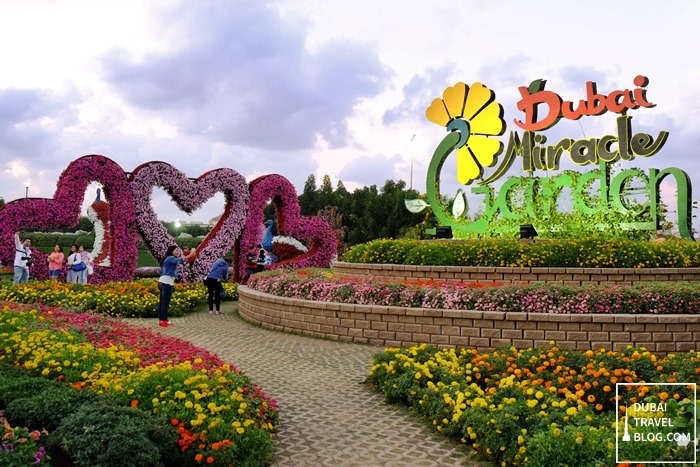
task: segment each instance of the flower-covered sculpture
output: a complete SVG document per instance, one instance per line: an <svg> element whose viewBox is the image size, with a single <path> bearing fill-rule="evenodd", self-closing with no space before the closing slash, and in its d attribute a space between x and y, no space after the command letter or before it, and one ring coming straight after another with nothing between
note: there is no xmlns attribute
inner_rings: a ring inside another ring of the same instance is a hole
<svg viewBox="0 0 700 467"><path fill-rule="evenodd" d="M249 196L247 183L244 177L233 169L223 168L209 171L192 181L182 172L166 162L155 161L143 164L134 169L129 179L131 183L136 210L138 228L151 254L159 261L163 259L169 246L176 243L151 207L152 188L159 185L168 193L179 208L189 214L198 209L219 191L226 197L224 211L217 223L197 248L197 256L193 263L181 271L183 279L191 281L201 280L208 274L211 264L231 250L242 231L246 216Z"/></svg>
<svg viewBox="0 0 700 467"><path fill-rule="evenodd" d="M245 255L250 248L261 242L261 234L260 229L264 222L264 208L271 199L276 211L277 229L280 236L290 236L305 244L309 251L290 259L283 260L268 266L268 270L289 266L296 268L309 267L329 267L335 255L337 242L335 234L330 225L320 218L301 216L300 206L296 192L292 184L285 178L280 175L274 174L261 177L250 183L250 199L248 209L248 216L239 249L239 270L245 270Z"/></svg>
<svg viewBox="0 0 700 467"><path fill-rule="evenodd" d="M110 229L111 221L111 210L108 203L100 199L100 189L98 189L96 199L91 206L87 209L88 218L93 224L95 232L95 238L91 254L93 263L102 266L111 266L113 247L114 247Z"/></svg>
<svg viewBox="0 0 700 467"><path fill-rule="evenodd" d="M151 207L152 187L159 186L166 190L180 209L189 213L199 208L219 191L225 196L224 212L217 223L198 247L195 262L181 270L183 279L193 281L204 279L215 259L225 256L241 238L239 253L260 242L264 208L271 199L276 209L278 239L286 249L283 259L269 267L328 267L335 256L336 238L331 226L321 218L302 217L295 189L287 179L279 175L270 175L258 178L248 185L243 177L233 169L223 168L209 171L192 181L183 173L166 162L148 162L136 168L128 177L118 164L101 155L88 155L74 161L61 173L54 198L24 198L9 202L0 208L0 262L10 265L14 258L14 234L23 230L73 227L77 225L86 188L90 182L99 182L109 203L97 199L88 210L88 216L95 226L96 235L93 247L94 273L88 276L90 283L133 280L138 255L137 230L141 233L148 248L157 260L162 260L168 247L175 243ZM35 261L30 276L40 279L48 278L47 255L34 249ZM303 252L295 257L288 250Z"/></svg>
<svg viewBox="0 0 700 467"><path fill-rule="evenodd" d="M136 232L136 219L133 198L128 180L122 168L112 160L100 155L88 155L73 161L63 172L59 178L56 191L53 198L25 198L12 201L0 208L0 260L6 264L12 264L14 259L14 233L27 229L64 228L75 227L79 220L81 207L88 184L95 181L103 185L105 196L109 201L113 212L120 213L111 220L110 229L114 247L112 266L106 267L95 264L94 273L89 276L90 283L132 280L136 266L138 254ZM31 270L31 276L40 279L48 278L47 255L35 249L33 254L37 260Z"/></svg>

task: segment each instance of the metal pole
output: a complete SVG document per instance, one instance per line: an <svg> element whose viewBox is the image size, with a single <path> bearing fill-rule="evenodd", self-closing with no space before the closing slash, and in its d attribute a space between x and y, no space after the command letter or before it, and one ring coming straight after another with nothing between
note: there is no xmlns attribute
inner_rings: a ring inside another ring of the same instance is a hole
<svg viewBox="0 0 700 467"><path fill-rule="evenodd" d="M413 171L413 150L411 150L410 163L410 182L409 189L412 189ZM415 134L413 134L411 140L410 139L411 143L414 139L415 137Z"/></svg>

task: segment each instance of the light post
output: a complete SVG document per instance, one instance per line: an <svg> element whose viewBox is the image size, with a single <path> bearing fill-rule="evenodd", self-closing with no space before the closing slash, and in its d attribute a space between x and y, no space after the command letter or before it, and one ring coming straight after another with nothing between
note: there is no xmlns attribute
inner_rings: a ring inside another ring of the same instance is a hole
<svg viewBox="0 0 700 467"><path fill-rule="evenodd" d="M409 189L412 189L413 173L413 147L411 147L410 154L410 180ZM413 134L410 141L412 142L416 136L417 135Z"/></svg>
<svg viewBox="0 0 700 467"><path fill-rule="evenodd" d="M25 198L29 197L28 196L28 191L30 186L30 182L31 181L27 180L24 185L25 187Z"/></svg>

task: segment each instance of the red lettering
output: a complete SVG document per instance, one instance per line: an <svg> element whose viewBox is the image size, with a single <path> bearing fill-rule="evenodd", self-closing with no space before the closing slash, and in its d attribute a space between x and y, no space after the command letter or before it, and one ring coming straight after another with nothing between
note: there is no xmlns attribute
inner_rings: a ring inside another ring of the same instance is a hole
<svg viewBox="0 0 700 467"><path fill-rule="evenodd" d="M522 129L529 131L539 131L549 129L558 122L562 117L571 120L577 120L584 116L598 116L610 111L624 115L626 111L644 107L648 108L656 105L647 100L645 87L649 80L645 76L639 75L634 78L635 89L614 90L608 95L598 94L596 82L586 82L586 98L579 101L575 109L573 101L565 101L555 92L544 90L544 81L534 93L524 86L519 87L521 98L516 107L525 114L524 121L514 119L515 124ZM538 121L538 107L541 105L547 106L547 114Z"/></svg>
<svg viewBox="0 0 700 467"><path fill-rule="evenodd" d="M586 83L588 107L588 115L595 116L601 115L607 112L607 108L605 104L605 96L597 93L597 86L595 82L590 81Z"/></svg>
<svg viewBox="0 0 700 467"><path fill-rule="evenodd" d="M642 88L644 88L649 82L648 78L641 75L639 75L634 79L634 83L637 87L634 91L634 99L641 107L650 108L656 105L651 103L646 100L646 90Z"/></svg>
<svg viewBox="0 0 700 467"><path fill-rule="evenodd" d="M553 92L549 91L543 89L531 94L526 86L519 87L522 98L517 104L518 109L525 113L525 123L515 119L515 124L521 128L532 131L536 131L548 129L558 122L560 115L561 100L560 96ZM545 118L538 122L538 105L545 104L548 108L548 112Z"/></svg>

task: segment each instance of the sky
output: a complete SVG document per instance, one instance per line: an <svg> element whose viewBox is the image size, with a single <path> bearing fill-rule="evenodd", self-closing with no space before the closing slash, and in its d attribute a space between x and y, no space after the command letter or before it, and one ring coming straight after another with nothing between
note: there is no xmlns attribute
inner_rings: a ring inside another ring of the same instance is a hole
<svg viewBox="0 0 700 467"><path fill-rule="evenodd" d="M700 184L700 66L695 51L700 45L700 2L671 0L566 1L548 0L441 1L407 0L182 1L2 0L0 7L0 196L6 199L53 196L59 176L72 160L86 154L101 154L114 160L127 172L147 161L164 160L194 178L214 168L232 167L249 180L274 172L287 177L301 193L307 177L329 175L334 186L340 179L349 190L400 179L423 193L431 155L446 131L425 118L425 110L449 85L480 82L495 92L508 127L503 142L523 114L517 108L518 88L541 78L566 101L584 99L587 80L596 82L601 93L634 88L634 76L648 76L647 97L656 107L631 111L634 131L669 131L669 140L657 156L632 161L636 167L680 167ZM548 139L594 137L615 133L615 114L557 123ZM180 211L161 189L155 188L152 203L162 220L206 221L223 211L223 196L218 195L190 216ZM442 177L444 194L451 195L459 188L452 162L447 161ZM662 189L665 198L672 197L673 186ZM94 198L92 185L86 194L86 204ZM520 175L516 166L508 175Z"/></svg>

